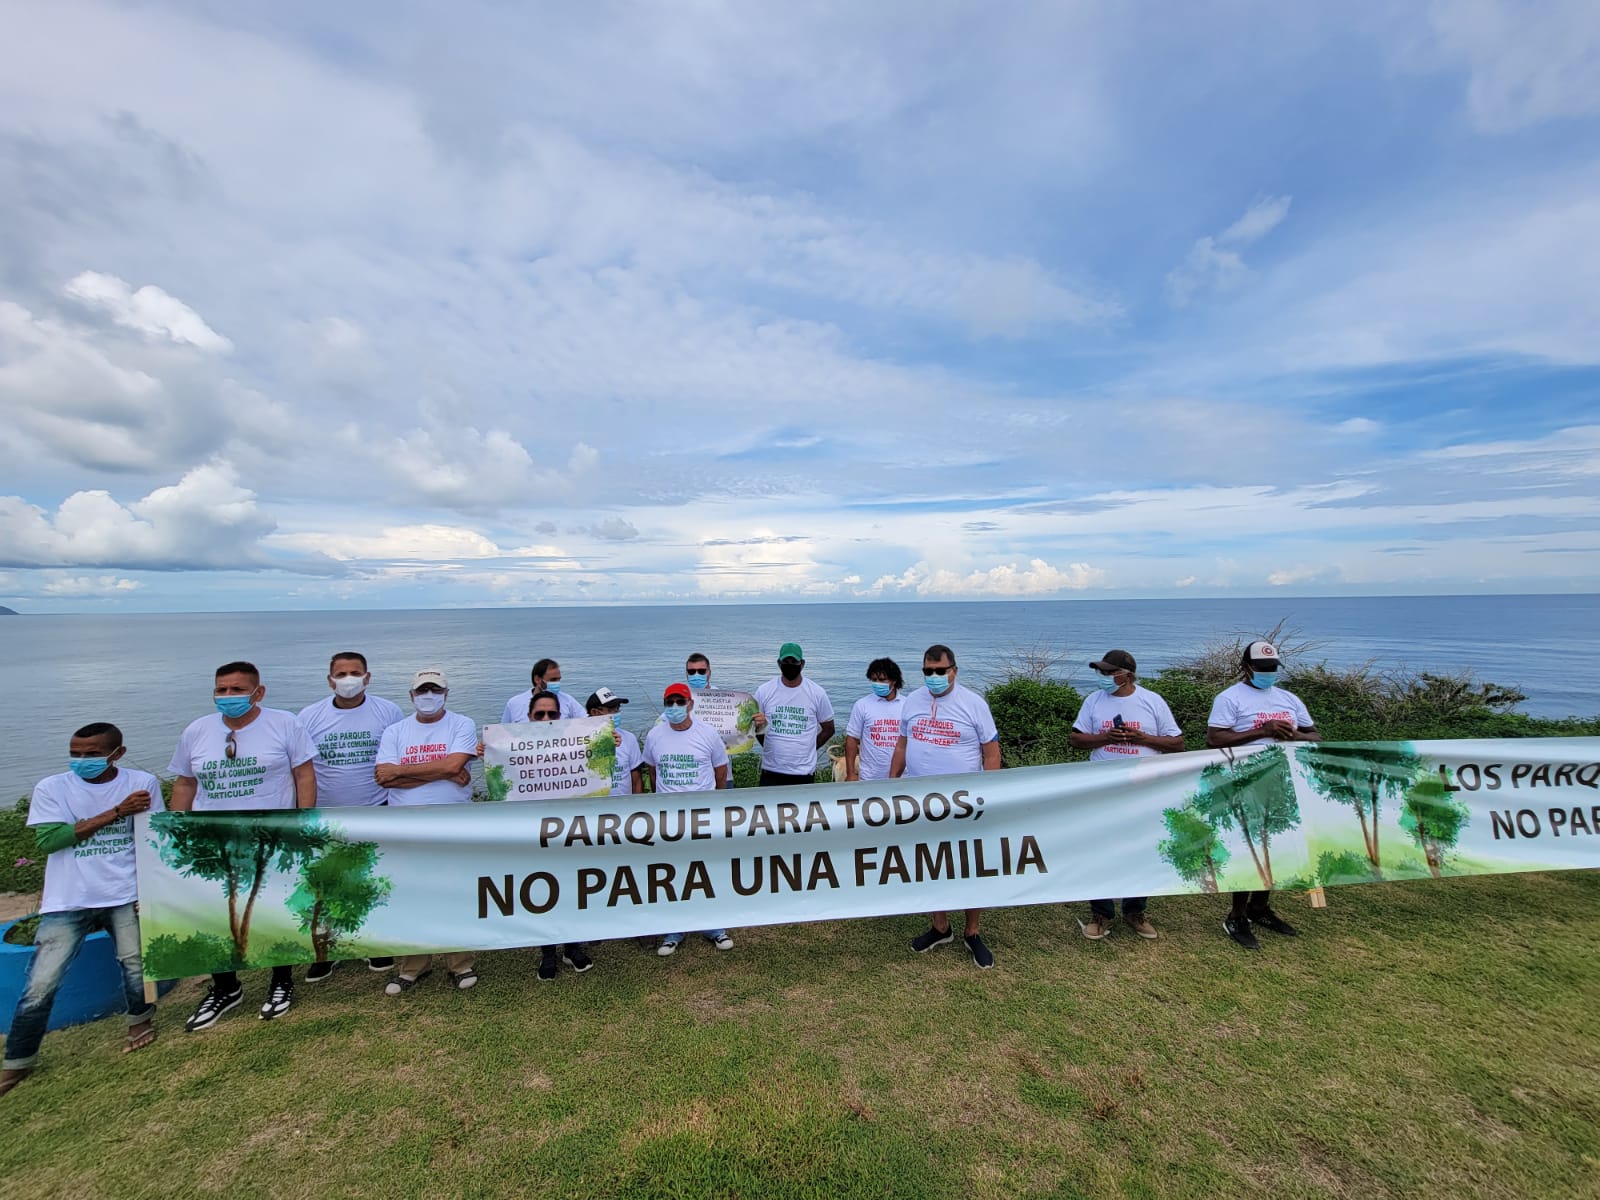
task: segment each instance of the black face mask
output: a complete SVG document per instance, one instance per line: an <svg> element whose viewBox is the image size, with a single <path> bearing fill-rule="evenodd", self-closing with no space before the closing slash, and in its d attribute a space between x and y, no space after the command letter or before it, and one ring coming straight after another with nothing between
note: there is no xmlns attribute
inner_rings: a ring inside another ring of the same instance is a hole
<svg viewBox="0 0 1600 1200"><path fill-rule="evenodd" d="M779 663L780 673L785 680L792 681L798 679L801 675L803 668L803 663Z"/></svg>

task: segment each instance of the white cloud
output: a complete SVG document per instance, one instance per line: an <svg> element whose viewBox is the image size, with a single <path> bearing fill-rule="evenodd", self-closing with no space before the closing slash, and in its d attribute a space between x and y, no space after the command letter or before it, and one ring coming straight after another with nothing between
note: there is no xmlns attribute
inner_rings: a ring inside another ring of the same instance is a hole
<svg viewBox="0 0 1600 1200"><path fill-rule="evenodd" d="M641 536L640 531L626 519L612 517L588 527L582 531L602 540L617 542L637 541Z"/></svg>
<svg viewBox="0 0 1600 1200"><path fill-rule="evenodd" d="M1173 581L1173 586L1177 588L1188 588L1197 582L1197 577L1193 575L1187 575Z"/></svg>
<svg viewBox="0 0 1600 1200"><path fill-rule="evenodd" d="M1292 198L1288 196L1260 197L1229 227L1214 237L1202 237L1194 243L1184 261L1167 275L1166 284L1168 299L1174 306L1184 307L1202 290L1225 290L1237 286L1249 272L1242 258L1241 250L1259 240L1279 225L1288 214Z"/></svg>
<svg viewBox="0 0 1600 1200"><path fill-rule="evenodd" d="M15 567L102 567L162 570L200 569L257 570L285 564L269 559L260 548L260 539L274 529L274 522L258 510L255 493L238 485L231 465L219 462L189 470L176 485L159 488L124 507L103 490L79 491L65 498L54 515L15 496L0 497L0 564Z"/></svg>
<svg viewBox="0 0 1600 1200"><path fill-rule="evenodd" d="M293 550L320 553L340 562L363 560L451 560L499 557L504 553L496 543L474 530L438 524L385 527L375 534L321 532L275 533L269 539L271 544Z"/></svg>
<svg viewBox="0 0 1600 1200"><path fill-rule="evenodd" d="M881 593L908 591L924 596L984 596L1007 597L1047 595L1067 591L1078 591L1104 586L1107 572L1079 561L1059 568L1039 558L1033 558L1023 567L1010 563L964 574L945 568L932 568L925 562L916 564L897 575L885 575L876 580L869 590Z"/></svg>
<svg viewBox="0 0 1600 1200"><path fill-rule="evenodd" d="M1545 120L1600 114L1600 7L1588 0L1435 0L1430 11L1438 52L1447 61L1464 64L1468 74L1467 103L1473 122L1485 132L1504 134Z"/></svg>
<svg viewBox="0 0 1600 1200"><path fill-rule="evenodd" d="M1350 435L1367 435L1379 432L1382 428L1380 422L1364 417L1352 417L1341 422L1333 427L1335 432Z"/></svg>
<svg viewBox="0 0 1600 1200"><path fill-rule="evenodd" d="M182 302L155 285L145 285L135 291L123 280L113 275L86 271L71 280L64 288L65 293L90 308L108 315L116 324L152 337L165 338L175 343L191 345L208 352L229 353L233 343L211 329L197 313Z"/></svg>
<svg viewBox="0 0 1600 1200"><path fill-rule="evenodd" d="M145 586L139 581L111 574L91 575L77 574L56 570L21 572L0 572L0 596L7 598L73 599L123 597Z"/></svg>

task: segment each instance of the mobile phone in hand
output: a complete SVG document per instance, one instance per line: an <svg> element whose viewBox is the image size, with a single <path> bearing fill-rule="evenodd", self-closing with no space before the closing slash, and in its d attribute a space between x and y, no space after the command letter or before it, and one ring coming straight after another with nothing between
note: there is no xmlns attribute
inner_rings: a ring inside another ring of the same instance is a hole
<svg viewBox="0 0 1600 1200"><path fill-rule="evenodd" d="M1114 728L1119 731L1124 729L1124 723L1122 715L1118 714L1114 716L1112 723L1113 727Z"/></svg>

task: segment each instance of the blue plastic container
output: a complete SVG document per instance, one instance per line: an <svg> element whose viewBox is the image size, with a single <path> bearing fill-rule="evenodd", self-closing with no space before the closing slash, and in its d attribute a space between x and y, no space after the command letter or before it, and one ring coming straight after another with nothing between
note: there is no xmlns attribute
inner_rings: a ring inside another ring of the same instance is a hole
<svg viewBox="0 0 1600 1200"><path fill-rule="evenodd" d="M123 1011L121 973L110 936L104 932L95 932L87 938L69 969L55 998L48 1024L50 1030L81 1024ZM28 969L36 950L32 945L20 946L4 941L4 935L17 921L0 922L0 1031L8 1029L25 984ZM171 989L175 981L166 981L158 986L162 994Z"/></svg>

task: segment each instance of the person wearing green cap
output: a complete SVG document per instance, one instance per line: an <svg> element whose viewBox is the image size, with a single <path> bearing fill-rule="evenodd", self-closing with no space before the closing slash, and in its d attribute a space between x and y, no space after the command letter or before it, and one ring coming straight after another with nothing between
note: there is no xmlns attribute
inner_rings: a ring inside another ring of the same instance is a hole
<svg viewBox="0 0 1600 1200"><path fill-rule="evenodd" d="M784 786L814 782L817 750L829 741L835 732L834 711L825 689L803 677L804 655L798 643L785 642L778 651L779 676L762 685L754 694L758 709L753 722L763 749L763 762L759 781L761 786Z"/></svg>

